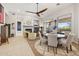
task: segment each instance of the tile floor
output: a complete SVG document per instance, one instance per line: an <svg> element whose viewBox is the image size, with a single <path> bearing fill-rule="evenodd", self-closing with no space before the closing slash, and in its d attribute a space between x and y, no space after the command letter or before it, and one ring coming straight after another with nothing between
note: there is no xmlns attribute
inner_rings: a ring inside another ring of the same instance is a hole
<svg viewBox="0 0 79 59"><path fill-rule="evenodd" d="M1 45L0 48L0 56L33 56L34 55L28 43L24 37L18 36L20 37L17 37L9 38L9 44L7 43Z"/></svg>
<svg viewBox="0 0 79 59"><path fill-rule="evenodd" d="M21 36L18 36L18 37L12 37L12 38L9 38L9 44L8 43L3 44L0 46L0 56L34 56L35 55L35 56L54 56L54 54L51 48L49 52L47 52L47 50L45 50L46 49L46 46L45 45L42 45L41 47L39 43L41 42L39 40L33 40L33 41L28 40L28 39ZM73 48L73 51L70 51L70 53L68 54L66 53L66 51L63 49L60 48L58 49L58 53L57 54L55 54L55 56L75 56L76 55L76 56L79 56L79 50L73 46L72 48ZM45 51L44 51L45 50Z"/></svg>

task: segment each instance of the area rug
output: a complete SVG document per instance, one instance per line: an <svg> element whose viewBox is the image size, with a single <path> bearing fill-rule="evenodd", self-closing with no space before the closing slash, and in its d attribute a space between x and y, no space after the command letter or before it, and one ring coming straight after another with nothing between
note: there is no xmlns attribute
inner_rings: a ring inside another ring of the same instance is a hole
<svg viewBox="0 0 79 59"><path fill-rule="evenodd" d="M40 45L40 40L38 40L34 43L36 44L34 45L36 50L41 54L45 56L79 56L79 50L74 47L76 46L72 46L72 49L74 50L70 51L69 52L68 54L64 48L57 48L57 54L54 53L52 48L49 49L49 53L47 49L48 48L47 45L44 44Z"/></svg>

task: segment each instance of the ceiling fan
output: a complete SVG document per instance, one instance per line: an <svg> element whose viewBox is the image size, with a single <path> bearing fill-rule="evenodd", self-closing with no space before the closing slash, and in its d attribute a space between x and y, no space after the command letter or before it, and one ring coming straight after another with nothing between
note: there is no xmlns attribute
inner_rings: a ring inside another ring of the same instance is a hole
<svg viewBox="0 0 79 59"><path fill-rule="evenodd" d="M26 11L26 12L35 14L40 17L40 14L46 11L48 8L46 8L40 11L38 11L38 3L36 3L37 5L37 12Z"/></svg>

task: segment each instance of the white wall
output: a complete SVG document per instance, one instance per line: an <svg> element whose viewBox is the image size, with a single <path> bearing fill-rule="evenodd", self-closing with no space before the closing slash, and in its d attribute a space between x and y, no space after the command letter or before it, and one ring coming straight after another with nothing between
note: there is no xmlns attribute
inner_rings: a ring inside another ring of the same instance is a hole
<svg viewBox="0 0 79 59"><path fill-rule="evenodd" d="M23 35L24 27L23 28L24 24L26 26L33 26L31 27L32 29L32 33L34 30L34 26L33 28L34 22L34 20L38 20L34 15L30 14L31 15L27 14L18 14L18 13L14 15L8 13L6 17L6 22L7 24L11 24L14 23L14 28L13 30L11 25L11 35L13 32L14 36L22 36ZM17 21L20 21L21 23L21 31L17 31Z"/></svg>
<svg viewBox="0 0 79 59"><path fill-rule="evenodd" d="M11 28L10 26L11 30L10 29L12 35L13 33L14 35L15 36L22 36L23 32L23 23L22 19L23 21L22 17L19 16L21 15L16 15L8 14L8 16L6 16L6 22L7 24L11 24ZM21 31L17 31L17 21L20 21L21 23ZM12 23L14 23L14 29L12 29Z"/></svg>
<svg viewBox="0 0 79 59"><path fill-rule="evenodd" d="M78 33L77 31L78 35L78 39L79 37L79 4L76 4L76 9L75 7L76 11L75 9L76 15L75 15L77 19L77 21L75 22L77 26L77 29Z"/></svg>
<svg viewBox="0 0 79 59"><path fill-rule="evenodd" d="M16 16L14 15L10 15L12 14L7 13L7 15L5 15L5 23L7 24L11 24L10 28L11 30L10 31L12 35L13 33L16 37ZM14 23L14 29L12 29L12 23Z"/></svg>
<svg viewBox="0 0 79 59"><path fill-rule="evenodd" d="M73 8L74 16L74 31L77 36L78 39L79 39L79 4L74 4ZM79 41L79 40L77 40L74 41Z"/></svg>

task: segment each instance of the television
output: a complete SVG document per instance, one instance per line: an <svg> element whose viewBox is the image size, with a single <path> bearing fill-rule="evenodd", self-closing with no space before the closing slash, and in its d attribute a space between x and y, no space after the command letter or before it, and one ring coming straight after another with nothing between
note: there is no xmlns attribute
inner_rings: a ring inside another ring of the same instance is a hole
<svg viewBox="0 0 79 59"><path fill-rule="evenodd" d="M71 22L61 22L63 23L58 23L58 30L70 31L71 29Z"/></svg>

